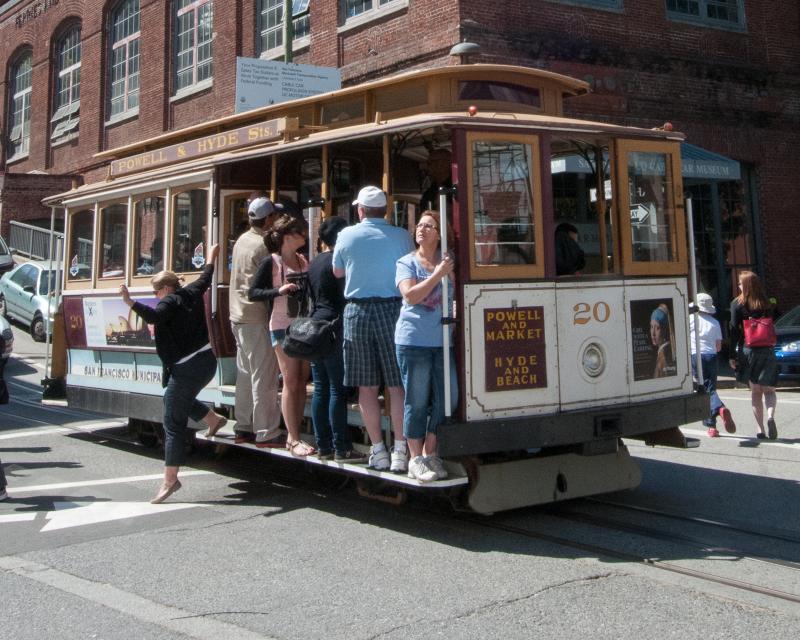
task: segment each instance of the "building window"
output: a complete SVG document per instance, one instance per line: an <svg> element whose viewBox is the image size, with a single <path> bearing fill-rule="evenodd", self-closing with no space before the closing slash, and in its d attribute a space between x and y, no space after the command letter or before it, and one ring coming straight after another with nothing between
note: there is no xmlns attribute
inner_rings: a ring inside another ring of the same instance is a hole
<svg viewBox="0 0 800 640"><path fill-rule="evenodd" d="M78 133L80 98L81 42L81 31L79 26L71 29L58 41L56 49L56 68L54 113L51 119L52 130L51 139L54 144L76 137Z"/></svg>
<svg viewBox="0 0 800 640"><path fill-rule="evenodd" d="M670 18L689 21L718 26L740 28L744 27L744 12L741 0L666 0L667 12Z"/></svg>
<svg viewBox="0 0 800 640"><path fill-rule="evenodd" d="M175 93L211 79L212 75L212 38L213 4L211 0L175 0L176 16L175 81Z"/></svg>
<svg viewBox="0 0 800 640"><path fill-rule="evenodd" d="M111 77L110 114L112 118L123 114L130 115L138 112L139 99L140 35L140 16L138 0L125 0L120 3L112 14L111 23Z"/></svg>
<svg viewBox="0 0 800 640"><path fill-rule="evenodd" d="M12 68L10 79L11 91L10 119L8 129L10 131L8 143L8 162L25 156L29 154L30 140L31 96L32 58L31 52L25 52Z"/></svg>
<svg viewBox="0 0 800 640"><path fill-rule="evenodd" d="M590 7L600 9L622 9L622 0L549 0L562 4L567 4Z"/></svg>
<svg viewBox="0 0 800 640"><path fill-rule="evenodd" d="M351 18L377 10L382 7L396 1L397 0L346 0L346 18Z"/></svg>
<svg viewBox="0 0 800 640"><path fill-rule="evenodd" d="M285 0L260 0L260 52L263 53L283 46L283 11ZM293 42L310 35L309 7L310 0L292 0Z"/></svg>

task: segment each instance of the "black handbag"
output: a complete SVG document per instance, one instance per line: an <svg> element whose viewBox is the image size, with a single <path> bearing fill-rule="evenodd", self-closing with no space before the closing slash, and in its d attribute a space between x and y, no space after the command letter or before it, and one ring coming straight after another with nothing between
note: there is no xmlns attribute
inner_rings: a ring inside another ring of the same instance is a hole
<svg viewBox="0 0 800 640"><path fill-rule="evenodd" d="M317 360L328 356L336 346L337 340L335 328L336 321L321 320L302 317L293 320L287 330L282 345L284 353L290 357L308 360Z"/></svg>

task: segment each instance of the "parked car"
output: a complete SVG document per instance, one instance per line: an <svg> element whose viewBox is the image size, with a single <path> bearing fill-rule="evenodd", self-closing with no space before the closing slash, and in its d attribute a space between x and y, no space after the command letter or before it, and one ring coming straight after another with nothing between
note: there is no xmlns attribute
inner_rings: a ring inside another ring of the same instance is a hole
<svg viewBox="0 0 800 640"><path fill-rule="evenodd" d="M779 368L779 380L800 380L800 304L781 316L775 323L777 338L777 343L775 347L775 353Z"/></svg>
<svg viewBox="0 0 800 640"><path fill-rule="evenodd" d="M14 343L14 336L9 322L0 315L0 379L2 379L2 371L13 349Z"/></svg>
<svg viewBox="0 0 800 640"><path fill-rule="evenodd" d="M21 263L0 278L0 315L16 320L28 326L32 337L37 341L45 341L47 326L45 318L49 316L51 326L57 303L54 295L57 279L57 270L50 270L47 262L31 262Z"/></svg>
<svg viewBox="0 0 800 640"><path fill-rule="evenodd" d="M12 254L2 237L0 235L0 275L14 268L15 264Z"/></svg>

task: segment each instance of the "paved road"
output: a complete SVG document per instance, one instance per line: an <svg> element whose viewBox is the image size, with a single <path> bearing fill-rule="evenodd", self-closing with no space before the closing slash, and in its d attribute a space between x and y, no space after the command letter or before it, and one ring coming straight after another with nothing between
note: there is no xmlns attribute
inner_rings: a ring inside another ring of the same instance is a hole
<svg viewBox="0 0 800 640"><path fill-rule="evenodd" d="M629 444L645 470L643 484L634 491L547 508L527 509L483 519L451 513L444 503L417 498L398 508L357 498L351 486L340 490L307 472L301 462L264 463L260 455L199 449L184 473L184 487L174 501L153 508L147 501L156 489L161 469L160 452L126 441L126 430L110 417L36 406L39 370L16 359L9 367L14 402L0 411L0 455L6 465L13 500L0 504L0 589L3 593L0 638L344 638L615 638L759 638L795 640L800 620L800 395L781 391L778 442L766 442L735 436L709 440L699 423L687 429L702 438L701 448L683 451ZM733 389L723 392L744 436L753 430L746 392ZM799 597L797 601L736 586L738 581ZM18 349L35 359L37 346L18 342Z"/></svg>

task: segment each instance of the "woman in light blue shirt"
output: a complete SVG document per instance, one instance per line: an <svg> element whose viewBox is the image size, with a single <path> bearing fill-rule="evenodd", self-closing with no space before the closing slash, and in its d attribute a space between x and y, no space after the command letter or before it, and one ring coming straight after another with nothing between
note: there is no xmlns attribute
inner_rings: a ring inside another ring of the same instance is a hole
<svg viewBox="0 0 800 640"><path fill-rule="evenodd" d="M442 279L450 277L447 303L452 310L453 276L454 262L451 255L441 256L440 245L441 237L439 213L426 210L420 217L415 236L419 249L397 260L396 283L403 297L402 307L395 331L396 352L405 392L403 428L408 444L410 459L407 476L423 482L446 478L447 473L437 453L437 427L443 420L445 413L442 314ZM456 371L451 348L450 359L451 377ZM451 395L455 396L456 385L451 383Z"/></svg>

